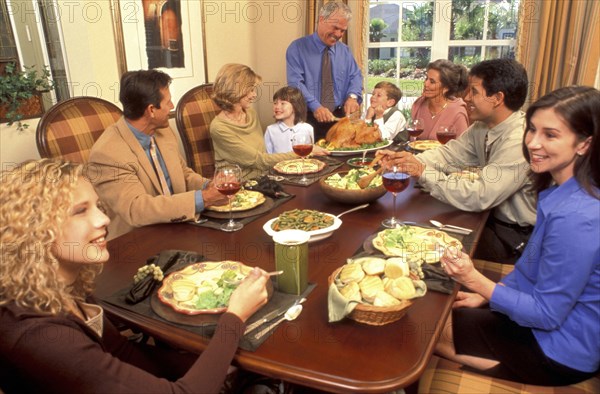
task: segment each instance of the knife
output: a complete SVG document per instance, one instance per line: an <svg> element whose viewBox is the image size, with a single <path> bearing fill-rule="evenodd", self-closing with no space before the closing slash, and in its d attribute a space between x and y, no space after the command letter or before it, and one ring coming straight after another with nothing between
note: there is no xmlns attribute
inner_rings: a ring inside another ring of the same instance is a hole
<svg viewBox="0 0 600 394"><path fill-rule="evenodd" d="M267 322L275 319L280 316L284 314L288 309L297 304L303 303L307 299L303 297L300 297L290 304L286 304L268 313L260 319L249 325L245 328L244 335L245 335L251 332L260 326Z"/></svg>

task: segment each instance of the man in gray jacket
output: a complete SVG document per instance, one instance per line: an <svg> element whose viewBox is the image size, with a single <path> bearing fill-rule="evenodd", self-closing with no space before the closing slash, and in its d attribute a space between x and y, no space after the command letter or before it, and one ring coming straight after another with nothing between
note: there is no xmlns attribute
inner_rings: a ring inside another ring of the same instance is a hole
<svg viewBox="0 0 600 394"><path fill-rule="evenodd" d="M522 142L524 130L524 115L520 110L527 96L528 81L525 69L516 61L508 59L494 59L484 61L472 67L469 76L469 90L465 98L472 126L456 140L451 141L441 147L416 155L406 152L381 152L388 155L387 161L402 166L403 170L418 179L419 183L434 197L464 211L476 212L493 209L474 257L505 263L515 263L528 240L535 223L535 196L529 187L528 165L522 152ZM478 176L456 175L466 169L474 169Z"/></svg>

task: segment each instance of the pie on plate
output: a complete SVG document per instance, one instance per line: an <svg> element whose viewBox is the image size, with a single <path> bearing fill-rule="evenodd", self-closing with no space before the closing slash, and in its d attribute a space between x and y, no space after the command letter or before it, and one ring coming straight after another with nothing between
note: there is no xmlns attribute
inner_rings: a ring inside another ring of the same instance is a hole
<svg viewBox="0 0 600 394"><path fill-rule="evenodd" d="M302 162L302 159L291 159L293 160L288 160L277 163L273 168L280 173L284 174L295 175L299 175L312 173L316 173L320 171L325 167L325 163L319 160L313 159L307 159Z"/></svg>
<svg viewBox="0 0 600 394"><path fill-rule="evenodd" d="M424 151L437 148L441 146L442 145L439 141L435 140L419 140L415 141L408 142L408 146L412 149L422 151Z"/></svg>
<svg viewBox="0 0 600 394"><path fill-rule="evenodd" d="M377 249L387 256L396 256L405 258L409 260L415 259L421 259L428 263L434 263L439 261L446 248L451 246L461 250L463 245L455 238L442 231L414 226L405 226L407 225L392 229L387 229L380 232L375 236L372 242L375 249Z"/></svg>
<svg viewBox="0 0 600 394"><path fill-rule="evenodd" d="M231 209L233 212L238 211L244 211L252 209L264 203L266 199L264 195L258 191L246 190L242 190L235 195L231 202ZM209 206L204 209L217 212L229 212L229 203L224 205L214 206Z"/></svg>
<svg viewBox="0 0 600 394"><path fill-rule="evenodd" d="M229 297L238 284L233 284L248 275L252 268L236 261L223 261L219 262L201 262L190 265L181 270L168 275L163 281L157 293L159 300L176 311L188 315L205 314L214 314L224 312L227 308Z"/></svg>

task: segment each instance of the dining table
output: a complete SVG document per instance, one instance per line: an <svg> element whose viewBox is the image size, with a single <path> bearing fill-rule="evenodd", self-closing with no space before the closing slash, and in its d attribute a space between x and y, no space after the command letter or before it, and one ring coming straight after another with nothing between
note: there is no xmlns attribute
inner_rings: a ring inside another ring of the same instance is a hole
<svg viewBox="0 0 600 394"><path fill-rule="evenodd" d="M443 329L459 286L455 285L451 295L429 290L424 297L415 299L404 317L397 321L379 326L364 324L348 319L333 323L328 322L328 277L361 249L366 239L382 230L381 221L392 215L392 194L388 192L367 207L342 216L342 225L327 238L309 244L308 280L316 285L303 304L303 312L294 321L283 321L255 351L239 349L232 363L245 370L322 391L374 393L389 392L415 383L424 371ZM336 215L352 207L329 199L321 192L319 182L306 187L285 185L284 190L294 197L252 221L236 232L224 232L217 229L182 223L157 224L138 228L108 242L110 257L98 279L96 293L109 317L172 346L189 352L202 353L210 339L159 317L136 313L102 300L131 285L133 276L149 257L165 250L183 250L196 252L210 261L234 260L272 272L275 268L274 246L272 238L262 229L265 223L285 211L296 209L312 209ZM464 212L436 199L416 185L414 178L408 188L397 195L396 212L399 220L427 224L432 219L472 229L473 233L463 243L464 251L472 255L487 219L488 212Z"/></svg>

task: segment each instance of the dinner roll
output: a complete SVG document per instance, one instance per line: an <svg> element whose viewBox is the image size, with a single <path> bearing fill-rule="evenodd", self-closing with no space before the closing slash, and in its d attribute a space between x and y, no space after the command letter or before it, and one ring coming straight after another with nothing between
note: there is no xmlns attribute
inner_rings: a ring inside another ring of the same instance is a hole
<svg viewBox="0 0 600 394"><path fill-rule="evenodd" d="M361 264L352 263L350 264L346 264L342 269L339 276L340 281L344 283L353 282L351 281L359 282L365 277L365 273L362 268Z"/></svg>
<svg viewBox="0 0 600 394"><path fill-rule="evenodd" d="M360 288L357 282L349 282L348 284L340 289L339 290L342 295L345 298L349 300L354 301L361 302L362 300L361 294L360 292Z"/></svg>
<svg viewBox="0 0 600 394"><path fill-rule="evenodd" d="M361 294L363 299L368 302L373 302L377 293L384 290L383 283L380 277L376 276L368 275L363 278L359 283Z"/></svg>
<svg viewBox="0 0 600 394"><path fill-rule="evenodd" d="M379 291L376 295L374 300L373 303L374 306L382 307L386 307L393 306L401 304L401 301L400 301L386 292L384 291Z"/></svg>
<svg viewBox="0 0 600 394"><path fill-rule="evenodd" d="M384 269L386 264L386 260L381 258L372 257L362 258L355 261L361 263L363 269L367 275L380 275L384 273Z"/></svg>
<svg viewBox="0 0 600 394"><path fill-rule="evenodd" d="M391 258L387 259L385 266L384 271L385 276L391 279L393 279L401 277L408 276L410 271L409 266L403 259L399 257L394 257L396 258Z"/></svg>
<svg viewBox="0 0 600 394"><path fill-rule="evenodd" d="M399 277L388 282L385 291L400 300L414 298L416 295L416 290L412 280L407 277Z"/></svg>

